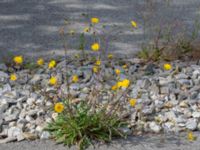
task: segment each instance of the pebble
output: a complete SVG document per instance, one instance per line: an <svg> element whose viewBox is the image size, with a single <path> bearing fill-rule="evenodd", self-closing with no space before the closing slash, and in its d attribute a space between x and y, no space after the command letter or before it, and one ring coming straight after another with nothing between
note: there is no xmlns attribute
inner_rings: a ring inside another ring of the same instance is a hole
<svg viewBox="0 0 200 150"><path fill-rule="evenodd" d="M186 123L186 128L193 131L194 130L196 130L198 123L197 125L197 120L192 118L193 119L188 119Z"/></svg>
<svg viewBox="0 0 200 150"><path fill-rule="evenodd" d="M150 128L153 132L158 133L161 131L161 127L154 122L150 122L149 125Z"/></svg>
<svg viewBox="0 0 200 150"><path fill-rule="evenodd" d="M45 140L50 139L51 136L49 132L45 131L43 131L40 136L40 139Z"/></svg>

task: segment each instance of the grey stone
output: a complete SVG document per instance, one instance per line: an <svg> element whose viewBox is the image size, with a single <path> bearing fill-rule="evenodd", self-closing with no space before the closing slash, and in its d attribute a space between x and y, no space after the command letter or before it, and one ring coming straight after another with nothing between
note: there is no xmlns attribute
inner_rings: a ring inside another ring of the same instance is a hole
<svg viewBox="0 0 200 150"><path fill-rule="evenodd" d="M197 120L192 118L190 119L188 119L186 123L186 128L190 130L196 130L197 126Z"/></svg>
<svg viewBox="0 0 200 150"><path fill-rule="evenodd" d="M132 133L131 129L130 129L126 127L127 128L123 127L125 128L119 128L119 131L126 135L131 135Z"/></svg>
<svg viewBox="0 0 200 150"><path fill-rule="evenodd" d="M141 88L145 89L149 88L150 85L151 87L151 83L149 79L145 79L142 81Z"/></svg>
<svg viewBox="0 0 200 150"><path fill-rule="evenodd" d="M49 132L45 131L43 131L40 136L40 139L45 140L49 139L51 136Z"/></svg>
<svg viewBox="0 0 200 150"><path fill-rule="evenodd" d="M35 98L31 98L31 97L27 99L27 104L31 106L32 105L36 102L36 99Z"/></svg>
<svg viewBox="0 0 200 150"><path fill-rule="evenodd" d="M5 112L8 108L9 107L9 103L7 101L3 100L2 101L1 103L0 101L0 112L1 114Z"/></svg>
<svg viewBox="0 0 200 150"><path fill-rule="evenodd" d="M174 127L174 123L170 122L167 122L163 124L163 129L167 132L172 132Z"/></svg>
<svg viewBox="0 0 200 150"><path fill-rule="evenodd" d="M13 90L14 91L8 91L4 93L4 97L12 99L16 99L13 101L17 101L15 100L19 98L19 93L17 91Z"/></svg>
<svg viewBox="0 0 200 150"><path fill-rule="evenodd" d="M160 93L163 94L169 94L170 90L168 86L164 86L166 87L161 87L160 89Z"/></svg>
<svg viewBox="0 0 200 150"><path fill-rule="evenodd" d="M175 76L175 77L177 80L182 79L188 79L188 75L184 74L185 73L181 73L176 75Z"/></svg>
<svg viewBox="0 0 200 150"><path fill-rule="evenodd" d="M6 92L11 92L11 86L8 84L4 84L4 85L0 87L0 95L1 95Z"/></svg>
<svg viewBox="0 0 200 150"><path fill-rule="evenodd" d="M79 98L83 99L81 100L86 100L86 99L88 95L89 94L80 93L79 96Z"/></svg>
<svg viewBox="0 0 200 150"><path fill-rule="evenodd" d="M6 83L6 81L7 81L9 77L8 74L2 71L0 71L0 83Z"/></svg>
<svg viewBox="0 0 200 150"><path fill-rule="evenodd" d="M161 127L157 124L154 122L150 122L149 125L150 128L153 132L158 133L161 131Z"/></svg>
<svg viewBox="0 0 200 150"><path fill-rule="evenodd" d="M200 118L200 112L193 112L192 115L194 118Z"/></svg>
<svg viewBox="0 0 200 150"><path fill-rule="evenodd" d="M16 138L20 136L23 132L21 131L23 130L18 127L12 127L8 129L8 137L16 137Z"/></svg>
<svg viewBox="0 0 200 150"><path fill-rule="evenodd" d="M42 76L39 74L35 74L29 82L32 84L37 84L42 80Z"/></svg>
<svg viewBox="0 0 200 150"><path fill-rule="evenodd" d="M164 86L170 84L168 83L173 83L174 82L172 78L170 77L166 78L162 77L159 77L159 85Z"/></svg>
<svg viewBox="0 0 200 150"><path fill-rule="evenodd" d="M145 115L149 115L153 113L155 109L155 106L153 105L149 105L151 106L147 106L142 109L142 113Z"/></svg>
<svg viewBox="0 0 200 150"><path fill-rule="evenodd" d="M75 83L70 85L70 90L73 90L78 91L80 89L80 85Z"/></svg>
<svg viewBox="0 0 200 150"><path fill-rule="evenodd" d="M4 63L1 63L0 66L0 70L5 71L3 72L7 71L8 68L7 67Z"/></svg>
<svg viewBox="0 0 200 150"><path fill-rule="evenodd" d="M182 85L186 85L191 86L193 85L192 81L191 81L187 79L180 79L176 81Z"/></svg>
<svg viewBox="0 0 200 150"><path fill-rule="evenodd" d="M193 73L192 77L193 79L197 79L200 74L200 70L195 70Z"/></svg>

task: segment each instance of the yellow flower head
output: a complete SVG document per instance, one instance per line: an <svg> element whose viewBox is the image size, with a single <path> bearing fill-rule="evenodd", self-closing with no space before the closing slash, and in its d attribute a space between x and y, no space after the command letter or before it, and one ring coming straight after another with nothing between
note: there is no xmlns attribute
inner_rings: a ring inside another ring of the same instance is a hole
<svg viewBox="0 0 200 150"><path fill-rule="evenodd" d="M19 65L23 63L23 57L21 56L15 56L13 59L14 62L18 65Z"/></svg>
<svg viewBox="0 0 200 150"><path fill-rule="evenodd" d="M98 51L100 48L100 47L99 43L94 43L91 45L91 49L94 51Z"/></svg>
<svg viewBox="0 0 200 150"><path fill-rule="evenodd" d="M90 29L91 28L88 27L84 28L84 32L86 32L86 33L90 31Z"/></svg>
<svg viewBox="0 0 200 150"><path fill-rule="evenodd" d="M51 60L48 65L48 68L51 69L55 67L56 65L56 61L55 60Z"/></svg>
<svg viewBox="0 0 200 150"><path fill-rule="evenodd" d="M56 85L57 83L57 78L53 76L53 78L52 76L49 80L49 84L52 85Z"/></svg>
<svg viewBox="0 0 200 150"><path fill-rule="evenodd" d="M80 55L79 54L75 54L75 58L80 58Z"/></svg>
<svg viewBox="0 0 200 150"><path fill-rule="evenodd" d="M11 74L10 77L11 82L12 81L16 81L17 79L17 78L16 74Z"/></svg>
<svg viewBox="0 0 200 150"><path fill-rule="evenodd" d="M137 23L136 22L132 20L131 23L131 25L135 28L137 28Z"/></svg>
<svg viewBox="0 0 200 150"><path fill-rule="evenodd" d="M118 69L115 69L116 76L117 75L118 75L122 72Z"/></svg>
<svg viewBox="0 0 200 150"><path fill-rule="evenodd" d="M197 137L192 133L194 132L189 131L187 137L188 141L192 142L192 141L196 140Z"/></svg>
<svg viewBox="0 0 200 150"><path fill-rule="evenodd" d="M99 69L99 67L97 66L93 66L93 68L92 68L94 73L97 73Z"/></svg>
<svg viewBox="0 0 200 150"><path fill-rule="evenodd" d="M75 33L75 31L74 30L70 30L69 33L70 35L74 35Z"/></svg>
<svg viewBox="0 0 200 150"><path fill-rule="evenodd" d="M169 69L170 71L172 67L171 64L165 64L164 63L163 68L168 71Z"/></svg>
<svg viewBox="0 0 200 150"><path fill-rule="evenodd" d="M77 75L73 75L72 78L72 82L76 83L80 80L79 79Z"/></svg>
<svg viewBox="0 0 200 150"><path fill-rule="evenodd" d="M123 69L126 69L127 67L126 63L125 65L122 66Z"/></svg>
<svg viewBox="0 0 200 150"><path fill-rule="evenodd" d="M118 88L117 84L114 85L110 88L114 91L118 89Z"/></svg>
<svg viewBox="0 0 200 150"><path fill-rule="evenodd" d="M112 59L113 57L113 55L112 54L108 54L107 58L108 56L108 59Z"/></svg>
<svg viewBox="0 0 200 150"><path fill-rule="evenodd" d="M59 113L63 112L64 108L64 107L63 103L59 103L61 102L57 103L56 103L54 107L54 111L58 113Z"/></svg>
<svg viewBox="0 0 200 150"><path fill-rule="evenodd" d="M44 65L44 59L40 58L37 60L37 64L40 66Z"/></svg>
<svg viewBox="0 0 200 150"><path fill-rule="evenodd" d="M131 99L129 100L130 106L135 107L135 106L137 102L137 100L135 99Z"/></svg>
<svg viewBox="0 0 200 150"><path fill-rule="evenodd" d="M98 60L94 63L98 66L102 65L101 64L101 60Z"/></svg>
<svg viewBox="0 0 200 150"><path fill-rule="evenodd" d="M117 82L117 84L118 88L122 87L120 88L126 88L130 85L130 81L128 79L124 79L124 80Z"/></svg>
<svg viewBox="0 0 200 150"><path fill-rule="evenodd" d="M99 18L97 18L93 17L92 19L91 17L91 23L95 24L99 23Z"/></svg>

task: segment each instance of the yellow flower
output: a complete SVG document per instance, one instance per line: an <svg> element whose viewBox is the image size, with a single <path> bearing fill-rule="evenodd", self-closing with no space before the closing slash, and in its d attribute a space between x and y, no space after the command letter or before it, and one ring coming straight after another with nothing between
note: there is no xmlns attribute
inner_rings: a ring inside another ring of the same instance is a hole
<svg viewBox="0 0 200 150"><path fill-rule="evenodd" d="M98 51L100 48L100 47L99 43L94 43L91 45L91 49L94 51Z"/></svg>
<svg viewBox="0 0 200 150"><path fill-rule="evenodd" d="M79 79L77 75L73 75L72 80L72 82L76 83L76 81L77 83Z"/></svg>
<svg viewBox="0 0 200 150"><path fill-rule="evenodd" d="M114 85L110 88L114 91L118 89L118 88L117 84Z"/></svg>
<svg viewBox="0 0 200 150"><path fill-rule="evenodd" d="M16 74L11 74L10 77L11 82L12 81L16 81L17 79L17 78Z"/></svg>
<svg viewBox="0 0 200 150"><path fill-rule="evenodd" d="M53 78L52 76L49 80L49 84L52 85L56 85L57 83L57 78L53 76Z"/></svg>
<svg viewBox="0 0 200 150"><path fill-rule="evenodd" d="M129 100L130 106L135 107L135 106L137 102L137 100L135 99L131 99Z"/></svg>
<svg viewBox="0 0 200 150"><path fill-rule="evenodd" d="M21 56L15 56L13 59L14 62L19 65L23 63L23 57Z"/></svg>
<svg viewBox="0 0 200 150"><path fill-rule="evenodd" d="M80 58L80 55L79 54L75 54L75 58Z"/></svg>
<svg viewBox="0 0 200 150"><path fill-rule="evenodd" d="M61 102L57 103L56 103L54 107L54 111L58 113L59 113L63 112L64 108L64 107L63 103L59 103Z"/></svg>
<svg viewBox="0 0 200 150"><path fill-rule="evenodd" d="M164 64L163 67L165 70L171 70L172 66L169 64Z"/></svg>
<svg viewBox="0 0 200 150"><path fill-rule="evenodd" d="M48 68L51 69L55 67L56 65L56 61L55 60L51 60L48 65Z"/></svg>
<svg viewBox="0 0 200 150"><path fill-rule="evenodd" d="M37 64L40 66L44 65L44 59L40 58L37 60Z"/></svg>
<svg viewBox="0 0 200 150"><path fill-rule="evenodd" d="M187 137L188 141L192 142L192 141L196 140L197 137L190 131L189 130Z"/></svg>
<svg viewBox="0 0 200 150"><path fill-rule="evenodd" d="M137 23L136 22L132 20L131 23L131 25L135 28L137 28Z"/></svg>
<svg viewBox="0 0 200 150"><path fill-rule="evenodd" d="M84 32L89 32L90 30L89 26L88 28L87 26L85 29L84 27Z"/></svg>
<svg viewBox="0 0 200 150"><path fill-rule="evenodd" d="M101 64L101 60L98 60L94 63L98 66L102 65Z"/></svg>
<svg viewBox="0 0 200 150"><path fill-rule="evenodd" d="M127 88L129 86L130 82L128 79L124 79L124 80L117 82L117 84L118 88L122 87L123 88Z"/></svg>
<svg viewBox="0 0 200 150"><path fill-rule="evenodd" d="M122 66L123 69L126 69L127 67L126 63L125 65Z"/></svg>
<svg viewBox="0 0 200 150"><path fill-rule="evenodd" d="M113 57L113 55L112 54L108 54L107 58L108 56L108 59L112 59Z"/></svg>
<svg viewBox="0 0 200 150"><path fill-rule="evenodd" d="M99 23L99 18L94 18L96 17L92 18L91 19L91 23L95 24Z"/></svg>
<svg viewBox="0 0 200 150"><path fill-rule="evenodd" d="M97 73L99 69L98 66L93 66L93 72L96 73Z"/></svg>
<svg viewBox="0 0 200 150"><path fill-rule="evenodd" d="M118 69L115 69L116 76L117 75L118 75L122 72Z"/></svg>
<svg viewBox="0 0 200 150"><path fill-rule="evenodd" d="M74 35L75 33L75 31L74 30L70 30L69 33L70 35Z"/></svg>

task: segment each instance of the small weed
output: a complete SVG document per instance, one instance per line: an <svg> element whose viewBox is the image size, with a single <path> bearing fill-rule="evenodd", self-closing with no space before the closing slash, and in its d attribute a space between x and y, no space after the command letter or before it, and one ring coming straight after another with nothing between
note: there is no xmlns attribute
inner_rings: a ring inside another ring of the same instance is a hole
<svg viewBox="0 0 200 150"><path fill-rule="evenodd" d="M109 142L111 141L113 137L125 137L125 135L120 132L119 128L127 124L121 120L114 114L109 115L107 114L105 109L98 109L95 111L91 111L91 107L87 104L84 102L82 102L77 105L69 105L65 107L71 109L66 110L59 114L55 121L49 124L46 130L50 132L57 141L59 143L63 143L68 146L71 147L71 146L76 144L78 145L80 150L86 149L89 145L93 144L94 141L105 142Z"/></svg>

